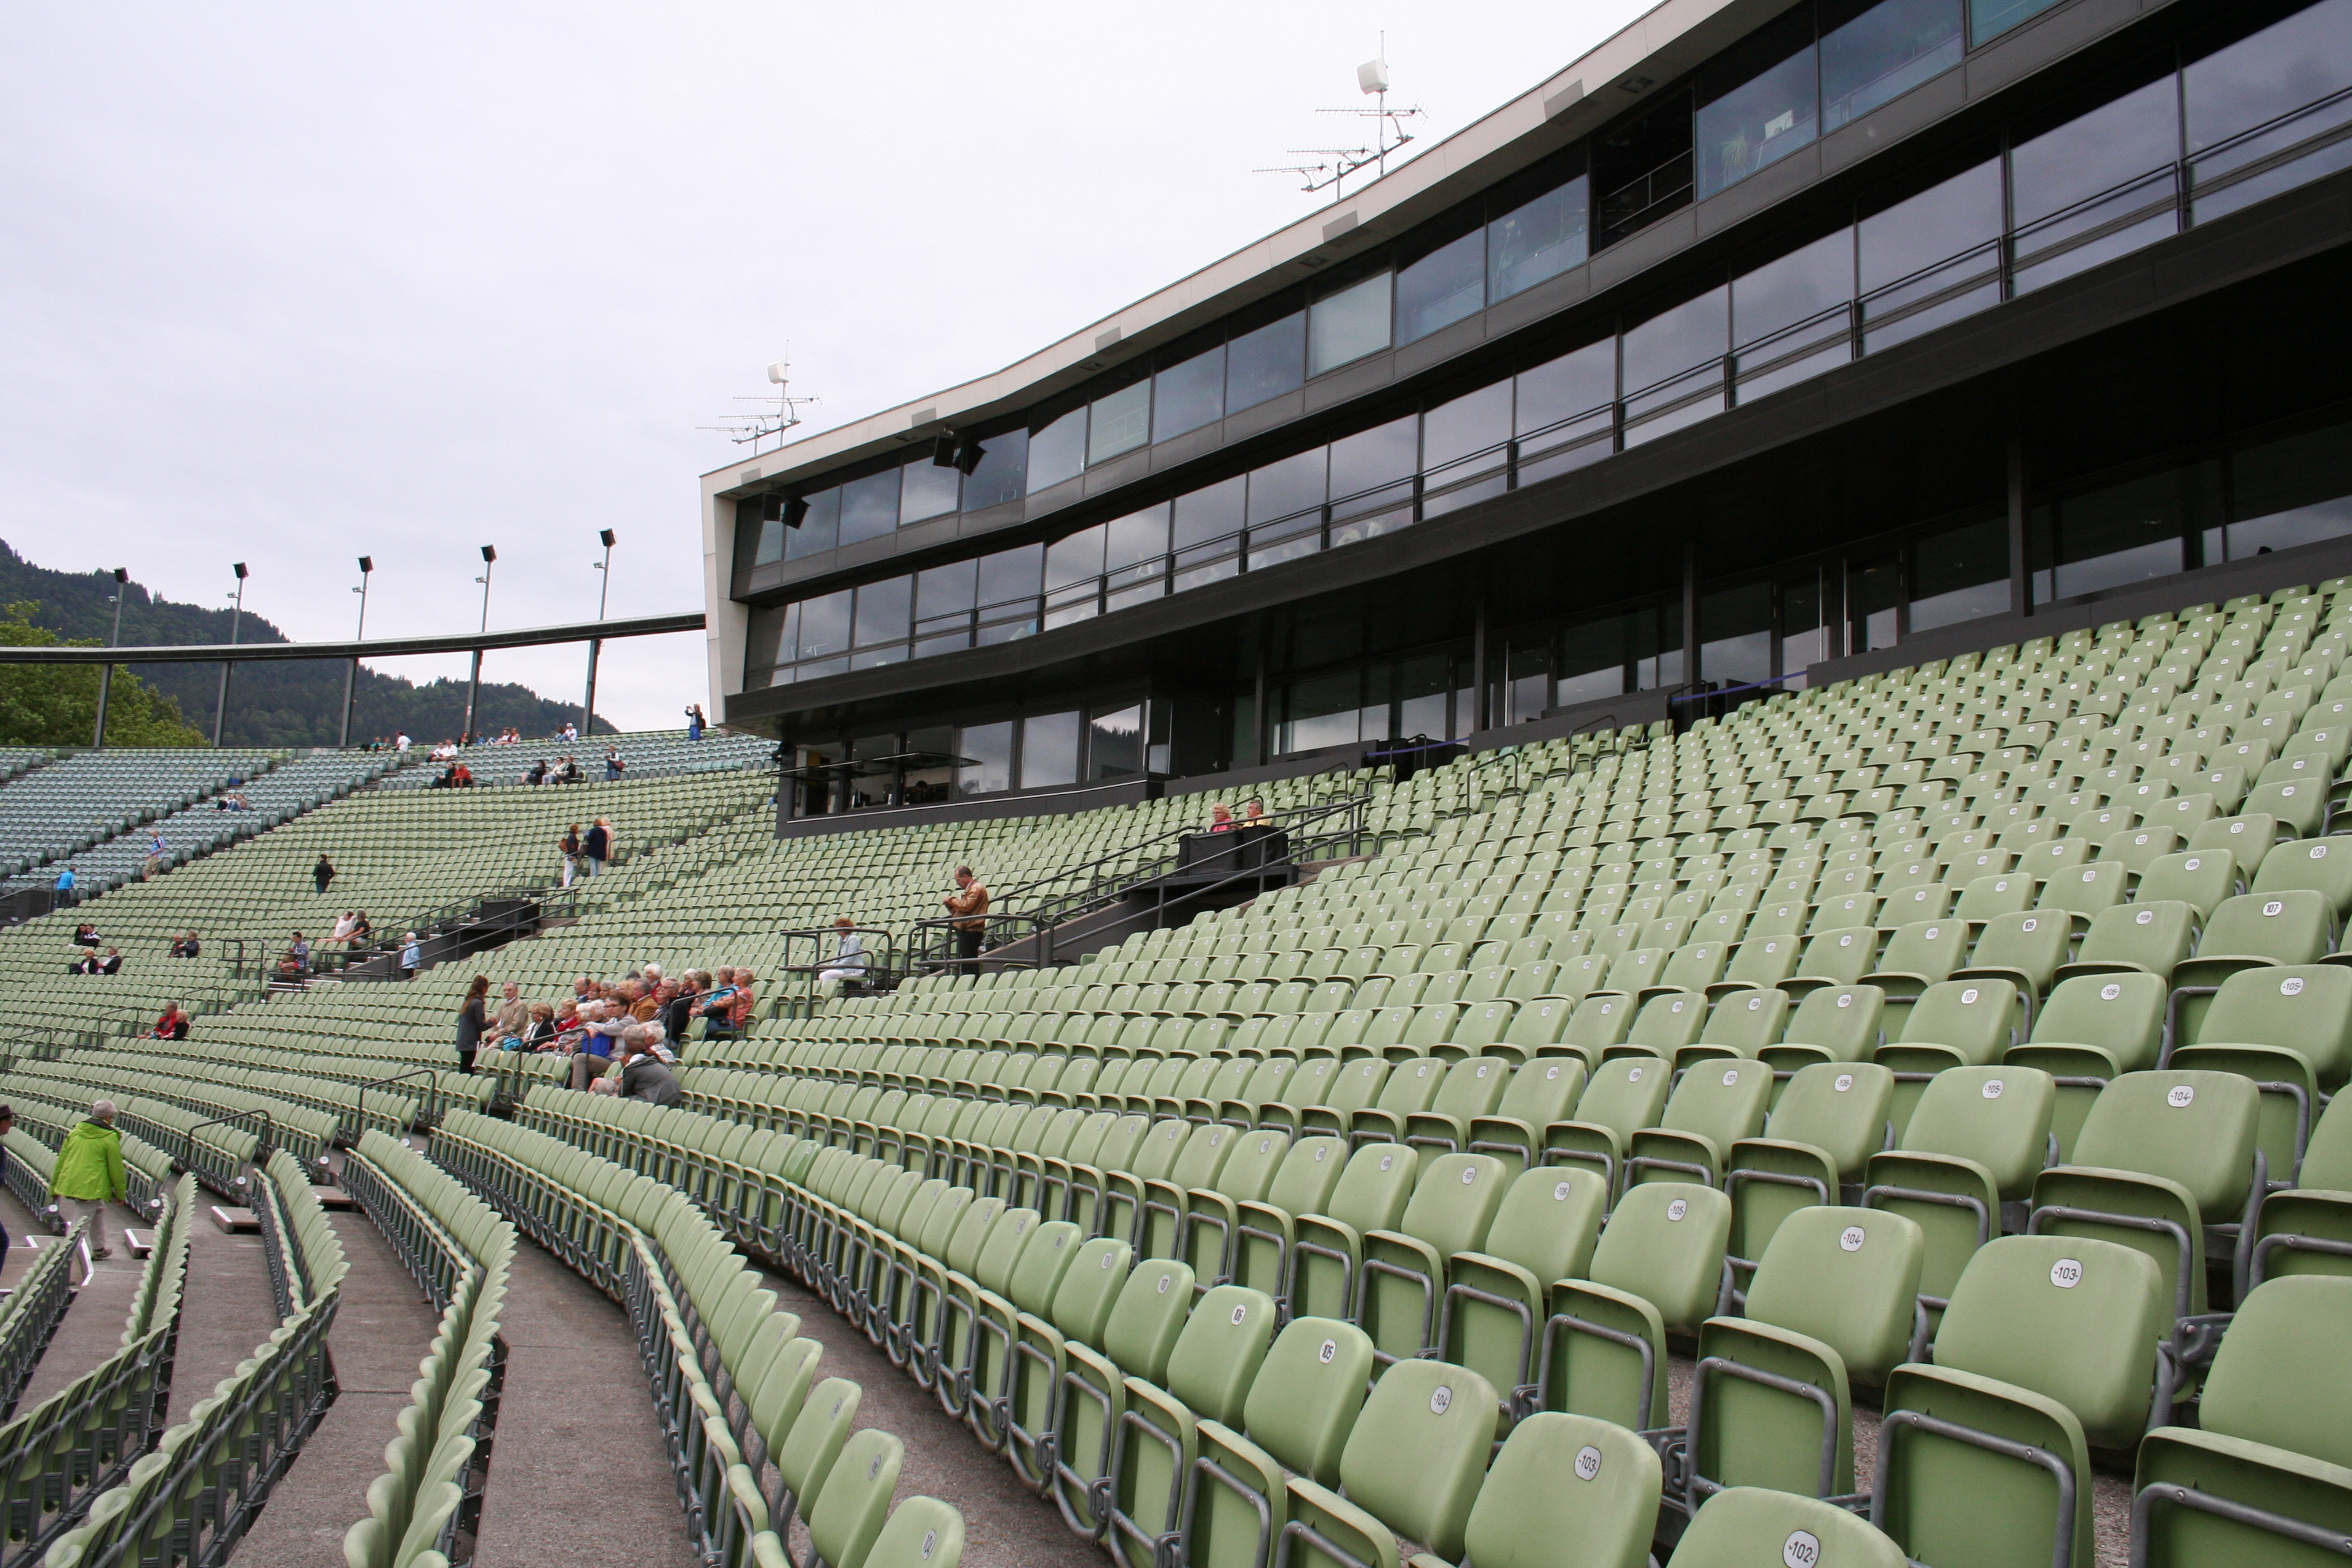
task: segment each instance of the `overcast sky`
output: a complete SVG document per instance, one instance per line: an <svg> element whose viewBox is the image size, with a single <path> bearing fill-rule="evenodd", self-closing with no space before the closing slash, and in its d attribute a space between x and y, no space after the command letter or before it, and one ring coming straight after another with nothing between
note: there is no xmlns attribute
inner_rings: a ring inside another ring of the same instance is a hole
<svg viewBox="0 0 2352 1568"><path fill-rule="evenodd" d="M1463 0L1409 7L1246 4L457 5L415 2L396 7L20 4L0 10L0 535L37 563L76 571L121 565L169 598L225 604L233 560L251 563L247 604L303 640L352 635L357 554L376 559L367 629L381 636L470 630L480 613L478 545L499 548L490 624L533 626L593 616L597 530L616 530L613 614L700 608L697 475L748 452L699 427L743 408L787 343L814 430L990 372L1314 208L1293 177L1251 174L1297 147L1344 144L1350 123L1311 111L1359 101L1352 70L1386 39L1398 104L1422 104L1426 144L1538 82L1645 8L1633 0ZM667 725L708 690L698 636L608 647L599 710L628 728ZM583 654L572 647L491 655L487 673L576 697ZM458 658L382 665L416 679L464 671Z"/></svg>

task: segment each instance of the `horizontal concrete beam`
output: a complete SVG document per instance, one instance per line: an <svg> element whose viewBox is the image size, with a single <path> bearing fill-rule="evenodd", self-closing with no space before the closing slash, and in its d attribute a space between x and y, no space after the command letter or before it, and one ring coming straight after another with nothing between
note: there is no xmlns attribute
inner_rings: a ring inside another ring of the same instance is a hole
<svg viewBox="0 0 2352 1568"><path fill-rule="evenodd" d="M0 663L61 664L236 663L279 660L370 658L467 652L701 631L706 627L703 612L688 613L485 633L357 641L105 647L0 646Z"/></svg>

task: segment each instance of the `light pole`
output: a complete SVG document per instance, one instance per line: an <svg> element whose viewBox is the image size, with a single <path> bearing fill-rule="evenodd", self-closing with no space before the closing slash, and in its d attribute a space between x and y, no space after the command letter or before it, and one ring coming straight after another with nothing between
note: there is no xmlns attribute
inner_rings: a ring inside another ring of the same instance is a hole
<svg viewBox="0 0 2352 1568"><path fill-rule="evenodd" d="M470 744L478 738L475 733L476 713L484 650L478 647L473 654L469 688L460 743ZM497 554L494 546L485 545L479 548L485 565L484 574L474 580L484 587L479 631L486 633L491 579Z"/></svg>
<svg viewBox="0 0 2352 1568"><path fill-rule="evenodd" d="M348 747L351 724L355 699L355 682L360 661L355 654L348 666L338 744L339 748ZM357 558L362 582L352 591L361 597L355 640L363 640L367 591L373 570L372 557L363 555Z"/></svg>
<svg viewBox="0 0 2352 1568"><path fill-rule="evenodd" d="M216 700L215 721L213 730L212 743L216 749L222 744L226 706L234 664L234 660L223 662ZM230 644L234 646L237 643L241 621L242 596L248 574L247 563L238 563L232 564L237 584L235 594Z"/></svg>
<svg viewBox="0 0 2352 1568"><path fill-rule="evenodd" d="M589 650L585 689L580 729L582 742L589 740L593 733L593 719L601 638L591 638ZM613 529L601 530L599 536L604 551L604 561L589 563L601 574L598 622L604 620L610 584L610 561L616 536Z"/></svg>
<svg viewBox="0 0 2352 1568"><path fill-rule="evenodd" d="M101 666L101 679L98 696L92 747L98 749L102 747L110 696L112 668L111 664ZM114 607L110 647L120 647L120 627L124 600L127 596L128 569L117 567L112 573L117 590L109 599Z"/></svg>

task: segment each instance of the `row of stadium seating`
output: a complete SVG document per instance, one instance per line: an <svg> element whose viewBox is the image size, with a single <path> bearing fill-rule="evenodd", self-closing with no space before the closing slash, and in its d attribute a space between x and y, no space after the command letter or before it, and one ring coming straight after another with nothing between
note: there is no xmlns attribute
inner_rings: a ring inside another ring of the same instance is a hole
<svg viewBox="0 0 2352 1568"><path fill-rule="evenodd" d="M624 764L624 777L634 780L770 767L776 748L773 741L761 736L709 732L699 741L688 741L683 730L599 735L586 741L526 740L519 743L484 742L457 749L457 760L464 762L477 787L520 784L534 763L560 764L567 755L574 758L587 778L602 780L608 751L617 752ZM426 747L410 752L407 767L386 782L386 788L399 790L430 787L448 764L425 762Z"/></svg>
<svg viewBox="0 0 2352 1568"><path fill-rule="evenodd" d="M16 886L52 886L62 869L74 871L78 896L84 900L139 878L157 836L163 839L165 868L183 865L271 828L378 779L394 766L389 760L362 753L324 753L296 759L259 773L235 792L244 798L244 810L224 809L217 796L187 805L75 853L57 858L35 874L16 879Z"/></svg>
<svg viewBox="0 0 2352 1568"><path fill-rule="evenodd" d="M335 1317L347 1263L301 1169L289 1160L252 1171L253 1209L262 1220L280 1326L205 1397L191 1403L181 1421L122 1455L129 1466L93 1498L39 1559L45 1568L76 1568L100 1563L226 1560L337 1394L326 1338ZM70 1464L71 1456L59 1456L52 1465Z"/></svg>
<svg viewBox="0 0 2352 1568"><path fill-rule="evenodd" d="M801 1335L798 1315L781 1310L718 1228L676 1192L541 1134L469 1111L456 1111L435 1132L431 1157L513 1217L522 1229L627 1307L647 1345L646 1361L693 1537L708 1561L736 1568L802 1561L784 1550L796 1516L803 1521L814 1556L844 1568L951 1568L961 1560L964 1529L960 1512L934 1498L912 1497L891 1508L906 1448L901 1438L875 1427L853 1432L863 1391L841 1377L814 1382L823 1345Z"/></svg>
<svg viewBox="0 0 2352 1568"><path fill-rule="evenodd" d="M78 752L11 778L0 792L0 869L13 875L80 850L217 794L233 778L251 779L281 759L282 753L189 750L117 750Z"/></svg>
<svg viewBox="0 0 2352 1568"><path fill-rule="evenodd" d="M184 1175L166 1190L153 1215L153 1244L139 1279L118 1351L0 1427L0 1503L5 1506L10 1561L35 1562L81 1520L102 1493L117 1487L155 1447L163 1432L185 1285L195 1196L194 1178ZM11 1163L20 1153L11 1138ZM59 1256L79 1248L52 1247Z"/></svg>
<svg viewBox="0 0 2352 1568"><path fill-rule="evenodd" d="M367 1513L352 1524L343 1541L347 1568L437 1568L471 1560L505 1373L505 1347L497 1333L518 1238L511 1225L403 1142L372 1131L345 1157L341 1178L440 1312L440 1326L384 1455L389 1468L367 1488Z"/></svg>

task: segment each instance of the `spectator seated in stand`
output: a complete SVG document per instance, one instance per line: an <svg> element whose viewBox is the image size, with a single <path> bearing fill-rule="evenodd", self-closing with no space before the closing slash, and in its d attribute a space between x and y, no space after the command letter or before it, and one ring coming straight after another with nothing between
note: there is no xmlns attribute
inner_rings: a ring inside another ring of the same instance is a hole
<svg viewBox="0 0 2352 1568"><path fill-rule="evenodd" d="M837 950L835 958L817 976L819 994L827 996L845 994L865 980L867 966L861 936L855 931L852 918L845 914L836 917Z"/></svg>
<svg viewBox="0 0 2352 1568"><path fill-rule="evenodd" d="M150 1032L150 1037L161 1040L185 1040L189 1036L192 1021L177 1002L170 1003Z"/></svg>
<svg viewBox="0 0 2352 1568"><path fill-rule="evenodd" d="M72 940L74 943L81 947L93 949L100 945L100 939L94 925L85 922L79 925Z"/></svg>
<svg viewBox="0 0 2352 1568"><path fill-rule="evenodd" d="M121 971L123 960L119 949L110 946L106 949L106 956L97 966L97 973L109 975L119 974Z"/></svg>
<svg viewBox="0 0 2352 1568"><path fill-rule="evenodd" d="M201 944L198 932L192 928L183 935L174 938L170 945L169 955L177 958L195 958L201 955Z"/></svg>

